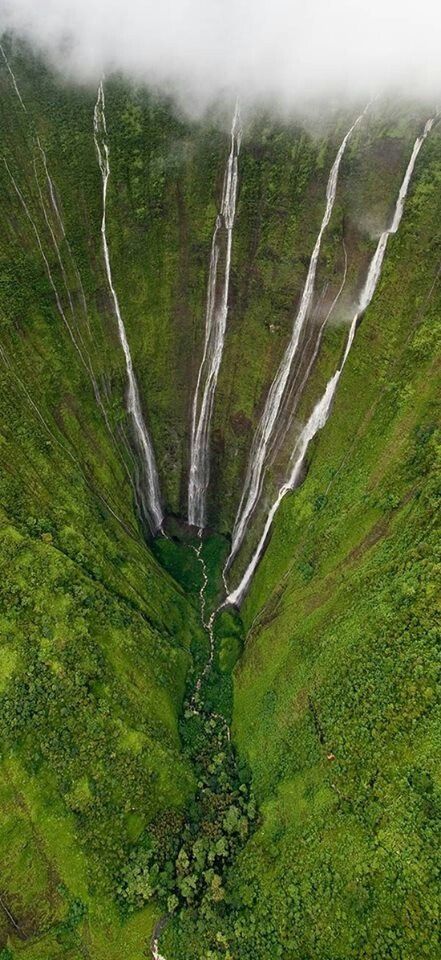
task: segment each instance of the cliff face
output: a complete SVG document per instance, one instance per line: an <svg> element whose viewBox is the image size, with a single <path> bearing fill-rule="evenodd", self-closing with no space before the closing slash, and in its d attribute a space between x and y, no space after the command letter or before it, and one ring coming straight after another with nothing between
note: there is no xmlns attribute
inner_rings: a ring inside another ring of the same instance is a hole
<svg viewBox="0 0 441 960"><path fill-rule="evenodd" d="M21 99L5 64L0 63L2 162L0 166L0 381L2 596L0 689L5 723L0 771L1 821L0 947L40 959L44 957L141 958L162 908L133 867L133 850L156 843L172 851L195 795L199 773L182 746L178 726L186 684L205 646L198 604L200 573L189 549L167 541L148 546L135 503L140 471L126 404L126 368L104 266L101 238L102 184L93 138L94 91L64 85L26 52L11 56ZM234 674L233 737L259 805L258 826L205 911L186 911L162 933L167 960L201 957L374 958L437 956L432 946L434 817L439 787L434 760L435 651L434 647L437 376L439 313L441 139L435 129L418 161L400 232L390 243L378 293L362 321L336 397L331 419L310 452L307 480L283 505L243 610L245 647ZM193 122L177 116L171 105L113 79L105 85L110 171L106 220L112 271L136 374L143 414L153 443L166 515L186 519L191 405L203 347L208 268L228 149L229 117ZM214 405L208 504L210 528L224 534L231 532L256 424L291 331L324 207L327 178L339 145L353 118L338 114L323 125L277 121L265 115L244 116L226 339ZM344 287L304 390L287 410L259 509L231 575L234 584L263 526L265 508L284 478L294 439L341 355L351 314L379 234L388 222L412 145L423 119L422 107L383 105L367 114L349 142L341 167L336 203L322 245L309 335L327 312L346 275ZM215 662L222 706L231 706L231 672L240 647L237 625L227 621ZM206 548L210 576L217 578L224 544L214 536ZM301 354L304 367L310 355L307 336Z"/></svg>
<svg viewBox="0 0 441 960"><path fill-rule="evenodd" d="M107 215L109 244L114 284L119 298L147 422L156 453L162 491L168 510L186 516L190 411L202 351L210 248L228 152L229 117L195 124L176 116L171 106L111 80L105 87L110 169ZM316 128L257 116L244 117L244 140L239 162L238 204L234 231L228 326L214 409L209 519L219 529L231 529L254 428L268 388L287 343L324 207L327 176L339 145L353 118L337 115ZM69 323L80 326L75 339L84 341L113 426L124 426L130 440L129 424L124 424L123 398L126 379L122 352L104 268L100 232L102 205L100 174L93 139L93 114L96 92L63 85L37 62L17 55L13 61L27 113L22 109L5 66L2 71L2 123L4 151L10 171L28 204L44 245ZM422 110L388 108L365 117L349 142L340 174L338 194L332 220L323 240L315 298L322 311L329 305L342 280L345 245L348 257L348 278L336 321L342 317L361 286L369 255L390 213L413 140L421 124ZM4 287L5 325L26 334L26 362L33 364L35 352L46 365L42 386L60 408L69 389L76 402L96 406L90 377L59 315L33 230L5 167L1 171L5 233L3 245L9 288ZM39 187L48 201L42 156L35 139L37 134L44 149L73 258L58 235L76 318L72 319L64 282L41 206ZM328 329L322 353L330 366L341 351L346 329ZM87 322L82 313L81 291L73 260L80 273L88 311ZM22 280L40 286L32 304ZM42 307L52 322L48 331L41 320ZM71 401L70 420L81 417ZM55 367L55 352L63 357Z"/></svg>

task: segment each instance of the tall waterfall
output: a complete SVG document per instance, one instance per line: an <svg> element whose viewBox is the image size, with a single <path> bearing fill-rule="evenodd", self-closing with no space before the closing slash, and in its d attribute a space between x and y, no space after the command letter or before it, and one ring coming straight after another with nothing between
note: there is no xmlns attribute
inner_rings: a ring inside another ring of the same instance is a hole
<svg viewBox="0 0 441 960"><path fill-rule="evenodd" d="M0 44L0 50L7 69L17 97L24 112L27 113L27 109L25 104L23 100L13 71L10 65L3 46L4 45Z"/></svg>
<svg viewBox="0 0 441 960"><path fill-rule="evenodd" d="M207 295L204 350L199 370L193 403L192 416L188 504L188 522L202 529L206 521L206 494L209 480L210 452L210 429L216 388L223 351L227 319L233 231L235 218L238 175L238 157L240 149L241 131L239 104L236 103L231 132L231 144L224 177L221 209L216 221L212 240ZM226 230L226 243L225 262L221 290L218 292L218 270L224 235Z"/></svg>
<svg viewBox="0 0 441 960"><path fill-rule="evenodd" d="M398 231L404 209L404 205L417 157L422 146L433 125L435 118L431 118L426 123L422 134L416 139L412 153L399 193L391 226L382 233L371 261L365 283L360 295L356 311L352 319L341 364L327 384L324 392L314 408L307 422L299 435L290 459L290 468L287 480L281 487L267 517L263 532L251 559L237 588L230 592L226 598L225 605L240 605L245 595L263 552L268 534L275 516L284 497L296 486L309 444L318 432L327 422L338 383L355 337L358 320L370 304L374 295L380 276L389 237Z"/></svg>
<svg viewBox="0 0 441 960"><path fill-rule="evenodd" d="M340 165L349 139L366 112L367 107L353 123L341 143L329 175L326 191L326 208L312 254L299 308L294 323L291 337L267 396L264 409L253 439L246 477L233 529L231 550L226 562L225 570L230 566L242 543L251 516L261 493L268 451L283 401L299 339L313 301L316 274L323 236L331 217L336 195Z"/></svg>
<svg viewBox="0 0 441 960"><path fill-rule="evenodd" d="M128 411L132 419L135 437L146 479L146 489L140 491L148 513L150 526L154 534L161 529L164 517L162 509L158 475L152 443L143 417L138 387L133 368L132 358L118 299L113 283L106 227L106 214L107 190L110 173L109 152L105 114L105 103L103 83L101 80L98 89L98 94L94 112L94 138L102 179L103 191L102 189L103 207L101 229L106 274L117 322L119 336L125 358L128 383L127 403Z"/></svg>

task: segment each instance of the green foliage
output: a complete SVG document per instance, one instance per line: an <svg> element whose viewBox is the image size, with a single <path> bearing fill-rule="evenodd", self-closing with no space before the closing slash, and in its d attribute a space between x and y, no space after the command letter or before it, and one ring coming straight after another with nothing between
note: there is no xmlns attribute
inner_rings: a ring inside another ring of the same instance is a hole
<svg viewBox="0 0 441 960"><path fill-rule="evenodd" d="M216 620L214 663L195 692L209 649L200 621L201 567L194 549L200 542L185 529L189 416L203 339L208 261L228 148L226 125L213 115L199 124L177 115L171 103L115 79L105 84L111 167L107 219L113 271L164 491L169 537L147 545L135 507L131 427L125 411L125 369L103 265L101 242L101 184L92 137L93 94L61 83L18 46L12 57L28 112L21 111L7 72L0 63L2 150L35 224L66 316L63 321L33 229L4 163L0 169L2 232L0 239L0 545L0 708L3 721L0 748L0 960L26 955L32 960L138 960L147 954L154 923L167 916L159 947L170 960L307 960L438 960L435 922L438 909L440 790L437 702L440 677L435 619L438 578L439 443L434 347L439 327L440 138L435 129L420 156L402 228L391 241L376 299L363 319L327 426L310 452L310 471L302 488L284 501L241 618L223 610ZM324 205L326 179L348 117L336 117L318 133L261 114L248 119L241 154L227 337L214 408L209 521L223 535L231 529L254 427L289 335ZM288 433L281 440L264 492L269 498L284 472L296 431L340 356L349 315L376 240L389 214L419 121L415 107L401 118L392 107L371 112L347 148L332 220L324 238L317 278L318 312L336 295L348 254L346 286ZM216 606L227 540L210 529L201 553L208 571L207 612ZM51 203L36 132L45 150L63 223L61 228ZM258 536L259 515L238 567Z"/></svg>

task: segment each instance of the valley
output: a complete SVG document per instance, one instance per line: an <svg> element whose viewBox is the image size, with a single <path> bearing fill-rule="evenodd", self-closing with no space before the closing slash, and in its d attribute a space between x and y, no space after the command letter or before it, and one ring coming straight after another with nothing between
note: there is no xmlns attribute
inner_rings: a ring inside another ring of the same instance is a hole
<svg viewBox="0 0 441 960"><path fill-rule="evenodd" d="M441 788L438 758L439 364L441 293L441 126L432 103L383 101L307 116L286 116L240 103L210 108L199 120L186 115L168 98L111 75L96 88L65 82L26 47L6 38L0 62L0 353L1 723L0 748L0 960L138 960L149 955L161 960L412 960L437 957L437 881Z"/></svg>

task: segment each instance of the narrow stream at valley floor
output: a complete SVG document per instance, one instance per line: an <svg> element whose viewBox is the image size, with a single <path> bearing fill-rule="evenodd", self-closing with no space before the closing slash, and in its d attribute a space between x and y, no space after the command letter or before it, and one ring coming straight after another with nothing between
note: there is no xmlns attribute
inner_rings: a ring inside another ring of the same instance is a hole
<svg viewBox="0 0 441 960"><path fill-rule="evenodd" d="M207 848L205 871L198 876L199 894L191 904L180 903L181 910L189 906L197 909L206 897L221 897L223 874L250 833L254 816L254 806L248 782L243 784L231 738L230 723L216 699L218 680L210 685L212 671L218 670L219 638L216 634L216 623L221 610L217 601L212 604L211 589L213 585L211 566L204 556L204 532L201 527L197 534L197 543L190 543L189 547L195 556L201 573L201 582L198 592L201 625L208 639L208 649L198 669L184 703L184 725L194 726L188 742L195 740L196 746L190 746L189 757L197 775L197 789L195 801L199 811L198 828L194 832L189 821L183 831L184 842L176 862L182 861L182 850L192 851L197 846ZM161 917L154 929L151 944L152 960L166 960L159 947L161 934L172 920L174 914ZM215 565L219 575L219 587L222 588L221 563ZM232 613L223 613L223 617L232 617ZM186 739L184 735L184 753L186 749ZM179 869L176 876L179 887Z"/></svg>

